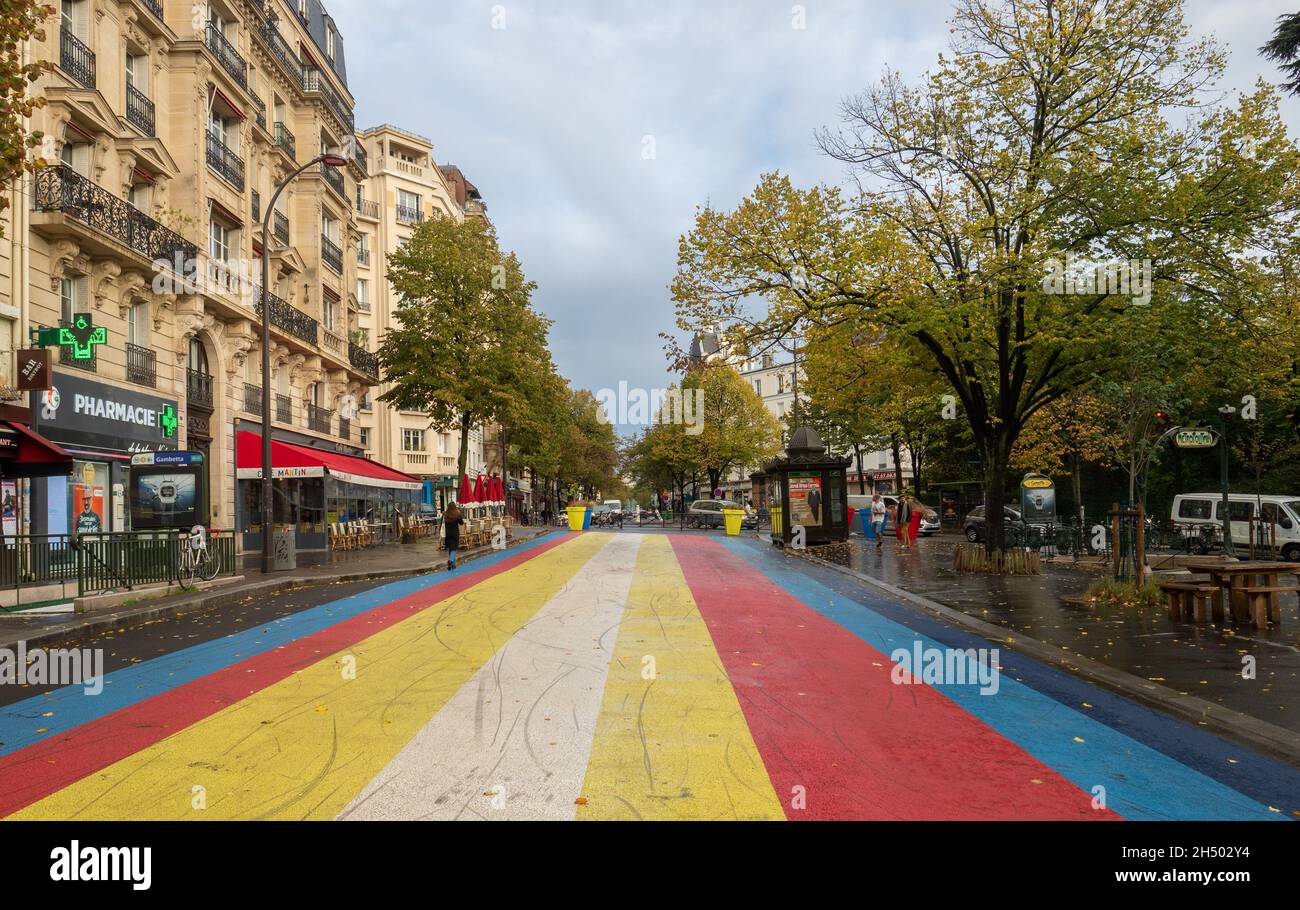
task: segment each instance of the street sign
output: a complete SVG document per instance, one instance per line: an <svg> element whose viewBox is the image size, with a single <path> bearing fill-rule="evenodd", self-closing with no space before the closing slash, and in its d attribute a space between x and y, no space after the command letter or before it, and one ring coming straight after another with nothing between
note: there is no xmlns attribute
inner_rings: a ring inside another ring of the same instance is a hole
<svg viewBox="0 0 1300 910"><path fill-rule="evenodd" d="M1216 435L1213 430L1206 428L1189 428L1177 431L1173 439L1175 447L1189 449L1212 448L1216 443Z"/></svg>
<svg viewBox="0 0 1300 910"><path fill-rule="evenodd" d="M46 391L52 384L52 359L50 350L38 349L22 349L17 352L18 391Z"/></svg>

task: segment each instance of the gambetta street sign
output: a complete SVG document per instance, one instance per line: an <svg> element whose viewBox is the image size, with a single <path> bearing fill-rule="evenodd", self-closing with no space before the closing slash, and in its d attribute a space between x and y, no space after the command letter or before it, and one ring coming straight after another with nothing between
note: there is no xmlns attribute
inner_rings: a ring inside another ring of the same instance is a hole
<svg viewBox="0 0 1300 910"><path fill-rule="evenodd" d="M34 395L33 409L36 426L42 434L57 442L127 453L175 450L178 425L176 402L75 376L60 373L55 375L51 389Z"/></svg>
<svg viewBox="0 0 1300 910"><path fill-rule="evenodd" d="M1206 428L1187 428L1177 431L1174 436L1173 442L1176 447L1186 449L1209 448L1214 446L1216 442L1216 435L1213 430Z"/></svg>

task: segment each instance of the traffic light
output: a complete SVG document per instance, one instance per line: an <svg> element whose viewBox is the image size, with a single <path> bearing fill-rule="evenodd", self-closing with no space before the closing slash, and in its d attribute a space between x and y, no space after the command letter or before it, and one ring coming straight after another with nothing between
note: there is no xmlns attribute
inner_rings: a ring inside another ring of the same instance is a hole
<svg viewBox="0 0 1300 910"><path fill-rule="evenodd" d="M1162 423L1167 423L1170 421L1170 417L1169 413L1163 410L1156 410L1154 413L1155 420Z"/></svg>

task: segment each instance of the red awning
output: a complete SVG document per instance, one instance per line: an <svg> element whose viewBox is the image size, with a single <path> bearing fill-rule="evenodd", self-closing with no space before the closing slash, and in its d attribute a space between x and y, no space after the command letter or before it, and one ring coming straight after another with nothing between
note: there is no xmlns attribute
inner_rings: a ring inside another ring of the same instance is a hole
<svg viewBox="0 0 1300 910"><path fill-rule="evenodd" d="M384 488L408 490L420 490L423 485L419 479L368 459L320 450L273 439L271 440L272 456L272 478L285 478L324 477L327 473L342 481ZM260 479L262 460L262 438L259 433L239 431L236 438L237 478L242 479Z"/></svg>
<svg viewBox="0 0 1300 910"><path fill-rule="evenodd" d="M0 459L0 474L7 478L60 476L70 474L73 468L73 456L57 445L24 425L13 421L0 421L0 426L12 430L17 436L17 452L13 456Z"/></svg>

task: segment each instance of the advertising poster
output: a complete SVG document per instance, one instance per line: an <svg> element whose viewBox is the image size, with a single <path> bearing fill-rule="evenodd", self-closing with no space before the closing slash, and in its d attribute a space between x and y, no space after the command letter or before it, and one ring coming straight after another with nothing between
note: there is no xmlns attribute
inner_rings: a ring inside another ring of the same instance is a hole
<svg viewBox="0 0 1300 910"><path fill-rule="evenodd" d="M130 501L133 529L187 528L201 522L197 507L197 478L194 470L185 468L159 471L132 468Z"/></svg>
<svg viewBox="0 0 1300 910"><path fill-rule="evenodd" d="M1056 523L1055 488L1050 478L1036 474L1028 474L1022 482L1021 495L1023 519L1028 523L1033 524Z"/></svg>
<svg viewBox="0 0 1300 910"><path fill-rule="evenodd" d="M806 527L820 527L823 521L823 499L820 473L792 473L789 477L789 487L790 495L789 514L792 525L802 525Z"/></svg>
<svg viewBox="0 0 1300 910"><path fill-rule="evenodd" d="M73 494L74 531L78 534L99 533L104 530L104 490L102 486L79 483L74 485Z"/></svg>
<svg viewBox="0 0 1300 910"><path fill-rule="evenodd" d="M18 500L16 482L11 480L7 480L0 483L0 527L5 537L11 537L17 535L18 519Z"/></svg>

